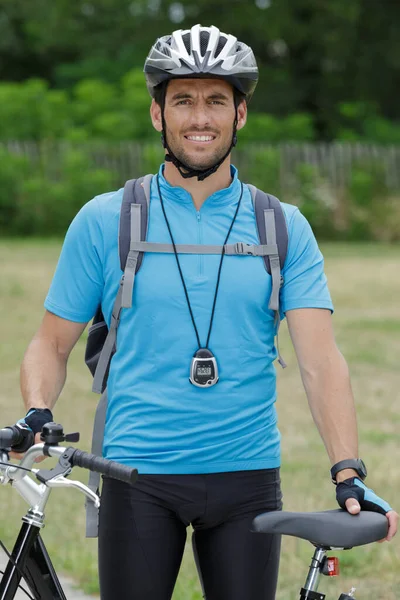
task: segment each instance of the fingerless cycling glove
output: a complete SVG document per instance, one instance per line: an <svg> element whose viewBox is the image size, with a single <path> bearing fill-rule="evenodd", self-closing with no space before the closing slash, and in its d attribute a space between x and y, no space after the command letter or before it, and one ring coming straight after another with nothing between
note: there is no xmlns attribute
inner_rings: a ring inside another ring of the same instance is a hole
<svg viewBox="0 0 400 600"><path fill-rule="evenodd" d="M49 422L53 422L53 417L52 413L50 409L46 409L32 408L28 412L24 418L19 422L23 422L27 424L36 436L36 433L41 432L43 425Z"/></svg>
<svg viewBox="0 0 400 600"><path fill-rule="evenodd" d="M359 503L362 509L377 512L385 515L388 511L393 510L388 503L376 495L374 491L366 487L364 483L358 477L352 477L337 484L336 493L337 502L341 508L346 509L345 503L348 498L355 498Z"/></svg>

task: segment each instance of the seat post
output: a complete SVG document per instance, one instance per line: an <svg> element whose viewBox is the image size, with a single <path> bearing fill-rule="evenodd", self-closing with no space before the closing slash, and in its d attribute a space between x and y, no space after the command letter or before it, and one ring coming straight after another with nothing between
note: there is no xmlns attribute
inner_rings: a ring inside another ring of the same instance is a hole
<svg viewBox="0 0 400 600"><path fill-rule="evenodd" d="M326 554L326 550L317 546L314 553L304 588L301 589L300 596L300 600L325 600L325 595L317 591L320 577L325 560Z"/></svg>

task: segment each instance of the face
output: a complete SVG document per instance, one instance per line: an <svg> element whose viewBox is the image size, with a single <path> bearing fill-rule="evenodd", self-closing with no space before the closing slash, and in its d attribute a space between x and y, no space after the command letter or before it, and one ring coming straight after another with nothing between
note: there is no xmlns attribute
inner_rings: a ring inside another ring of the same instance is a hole
<svg viewBox="0 0 400 600"><path fill-rule="evenodd" d="M178 159L190 168L203 170L211 167L219 161L228 151L232 142L233 128L235 117L234 95L232 86L224 80L214 79L174 79L169 82L167 89L164 113L166 128L166 139L171 150ZM162 131L162 123L161 108L152 100L151 113L153 124L157 131ZM244 126L246 119L246 105L243 101L238 108L238 119L237 130Z"/></svg>

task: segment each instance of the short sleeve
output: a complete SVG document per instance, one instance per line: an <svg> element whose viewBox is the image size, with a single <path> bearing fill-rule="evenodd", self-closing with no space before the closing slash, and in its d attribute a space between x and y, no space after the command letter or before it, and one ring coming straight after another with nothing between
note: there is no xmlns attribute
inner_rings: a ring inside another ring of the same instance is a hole
<svg viewBox="0 0 400 600"><path fill-rule="evenodd" d="M281 317L289 310L303 308L320 308L334 310L327 283L327 279L324 270L324 259L308 221L296 207L288 219L288 251L284 267L282 272L284 281L281 291Z"/></svg>
<svg viewBox="0 0 400 600"><path fill-rule="evenodd" d="M103 233L101 223L100 205L95 198L81 209L72 222L67 232L53 279L47 296L44 305L47 310L65 319L77 322L87 322L93 317L102 298L104 284L103 271L104 248Z"/></svg>

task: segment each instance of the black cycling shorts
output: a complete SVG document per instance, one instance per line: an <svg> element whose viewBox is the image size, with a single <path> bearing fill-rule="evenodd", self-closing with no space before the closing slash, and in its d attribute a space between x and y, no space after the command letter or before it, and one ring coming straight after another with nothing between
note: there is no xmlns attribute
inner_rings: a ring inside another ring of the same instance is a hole
<svg viewBox="0 0 400 600"><path fill-rule="evenodd" d="M280 536L251 533L250 529L253 518L260 513L282 509L279 469L260 470L192 475L140 475L134 486L104 477L101 501L99 528L99 569L101 600L171 600L185 545L188 525L194 527L193 540L206 600L275 600L280 548Z"/></svg>

